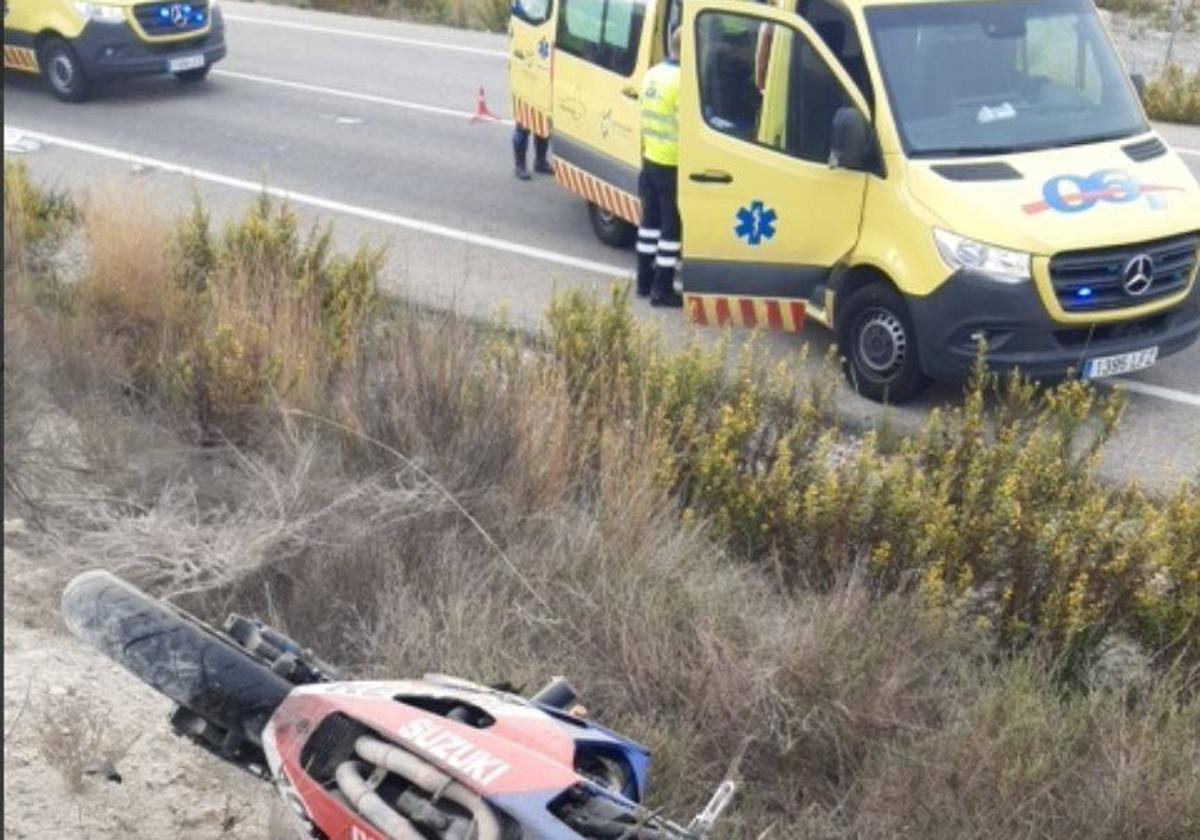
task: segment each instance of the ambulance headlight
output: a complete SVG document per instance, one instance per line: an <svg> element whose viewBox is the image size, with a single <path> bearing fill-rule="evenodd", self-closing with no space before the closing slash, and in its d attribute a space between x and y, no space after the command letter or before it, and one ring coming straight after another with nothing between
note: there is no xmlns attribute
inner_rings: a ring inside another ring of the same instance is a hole
<svg viewBox="0 0 1200 840"><path fill-rule="evenodd" d="M966 269L982 272L999 282L1018 283L1031 279L1031 254L1001 248L980 242L940 229L935 228L933 232L936 246L941 257L948 267L955 270Z"/></svg>
<svg viewBox="0 0 1200 840"><path fill-rule="evenodd" d="M76 1L73 5L80 16L86 20L97 20L109 22L123 22L125 18L125 11L124 7L100 3Z"/></svg>

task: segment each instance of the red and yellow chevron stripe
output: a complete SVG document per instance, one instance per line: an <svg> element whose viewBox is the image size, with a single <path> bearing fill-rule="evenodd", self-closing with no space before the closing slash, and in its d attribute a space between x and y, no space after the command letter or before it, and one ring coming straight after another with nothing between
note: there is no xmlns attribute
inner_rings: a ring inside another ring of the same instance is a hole
<svg viewBox="0 0 1200 840"><path fill-rule="evenodd" d="M618 217L634 225L639 224L641 208L640 200L635 196L619 189L575 166L555 158L554 164L556 181L566 189L582 197Z"/></svg>
<svg viewBox="0 0 1200 840"><path fill-rule="evenodd" d="M25 72L36 73L40 72L35 51L29 48L4 45L4 68L13 69Z"/></svg>
<svg viewBox="0 0 1200 840"><path fill-rule="evenodd" d="M512 102L512 111L515 123L530 131L539 137L549 137L551 132L551 119L550 115L532 106L520 99L513 97Z"/></svg>
<svg viewBox="0 0 1200 840"><path fill-rule="evenodd" d="M747 327L761 326L774 330L786 332L798 332L803 329L805 318L805 305L802 300L689 294L684 290L685 310L690 322L701 325L721 325L730 324Z"/></svg>

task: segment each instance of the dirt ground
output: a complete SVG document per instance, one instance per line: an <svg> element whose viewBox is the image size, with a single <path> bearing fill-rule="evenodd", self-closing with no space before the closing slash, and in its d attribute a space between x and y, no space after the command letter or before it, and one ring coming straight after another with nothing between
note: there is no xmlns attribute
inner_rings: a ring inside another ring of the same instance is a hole
<svg viewBox="0 0 1200 840"><path fill-rule="evenodd" d="M56 576L9 546L10 536L18 546L21 522L5 521L4 720L4 838L79 838L177 838L181 840L264 840L277 796L270 786L224 764L172 735L168 724L169 703L108 660L69 637L54 609Z"/></svg>

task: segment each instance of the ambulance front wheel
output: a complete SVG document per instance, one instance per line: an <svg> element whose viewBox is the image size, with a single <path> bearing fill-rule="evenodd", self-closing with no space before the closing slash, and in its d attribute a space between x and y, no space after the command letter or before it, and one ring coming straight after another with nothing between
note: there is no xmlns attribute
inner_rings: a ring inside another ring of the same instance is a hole
<svg viewBox="0 0 1200 840"><path fill-rule="evenodd" d="M617 248L629 248L635 243L637 235L637 228L626 221L593 203L589 202L588 206L590 222L597 237L605 244Z"/></svg>
<svg viewBox="0 0 1200 840"><path fill-rule="evenodd" d="M77 55L69 43L59 37L50 37L41 44L38 53L41 72L52 91L60 100L76 103L86 100L91 90L90 82Z"/></svg>
<svg viewBox="0 0 1200 840"><path fill-rule="evenodd" d="M919 394L929 383L921 368L914 325L904 300L892 287L882 282L874 282L851 291L847 299L838 306L837 337L844 359L845 372L852 388L858 393L877 402L903 403Z"/></svg>

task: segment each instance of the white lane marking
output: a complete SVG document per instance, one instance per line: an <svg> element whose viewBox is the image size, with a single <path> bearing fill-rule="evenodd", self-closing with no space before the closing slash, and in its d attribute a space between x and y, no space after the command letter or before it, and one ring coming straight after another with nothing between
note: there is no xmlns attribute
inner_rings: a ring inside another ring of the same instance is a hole
<svg viewBox="0 0 1200 840"><path fill-rule="evenodd" d="M388 97L356 92L338 88L329 87L222 69L215 68L211 71L213 75L296 90L355 100L369 103L401 108L467 120L474 116L474 112L451 109ZM512 125L512 120L498 118L486 121L500 124Z"/></svg>
<svg viewBox="0 0 1200 840"><path fill-rule="evenodd" d="M118 150L107 147L15 127L9 127L23 137L31 138L45 144L190 177L198 180L255 193L265 192L270 195L296 203L487 248L617 278L632 278L633 272L627 269L511 241L483 235L447 226L312 195L270 186L239 178Z"/></svg>
<svg viewBox="0 0 1200 840"><path fill-rule="evenodd" d="M1192 156L1200 157L1200 150L1181 147L1172 147L1179 153Z"/></svg>
<svg viewBox="0 0 1200 840"><path fill-rule="evenodd" d="M1103 381L1104 383L1124 388L1128 391L1200 408L1200 395L1121 377L1114 377Z"/></svg>
<svg viewBox="0 0 1200 840"><path fill-rule="evenodd" d="M508 58L508 53L504 51L464 45L354 30L321 26L287 21L271 20L226 13L223 18L226 21L276 27L391 43L401 44L426 48L439 49L493 57Z"/></svg>

